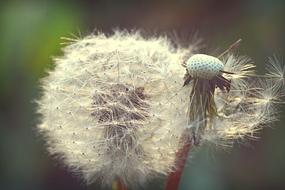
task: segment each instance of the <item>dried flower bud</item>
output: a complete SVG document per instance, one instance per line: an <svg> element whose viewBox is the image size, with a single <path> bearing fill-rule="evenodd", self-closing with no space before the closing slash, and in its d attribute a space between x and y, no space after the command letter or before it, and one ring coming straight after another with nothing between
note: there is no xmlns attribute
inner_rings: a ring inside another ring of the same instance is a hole
<svg viewBox="0 0 285 190"><path fill-rule="evenodd" d="M186 66L189 73L192 77L196 77L206 79L211 79L216 76L220 73L220 71L224 69L224 65L218 58L211 56L203 54L195 54L189 58L187 62L187 66Z"/></svg>

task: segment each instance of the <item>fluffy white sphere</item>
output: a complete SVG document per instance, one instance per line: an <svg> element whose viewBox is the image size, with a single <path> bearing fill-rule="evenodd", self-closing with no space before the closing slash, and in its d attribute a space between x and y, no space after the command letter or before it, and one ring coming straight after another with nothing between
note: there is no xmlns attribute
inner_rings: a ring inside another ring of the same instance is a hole
<svg viewBox="0 0 285 190"><path fill-rule="evenodd" d="M98 180L105 185L110 185L119 177L125 185L137 185L157 174L166 174L174 169L175 163L175 154L180 145L180 137L186 123L189 88L182 88L184 71L179 58L183 55L176 50L166 38L143 39L139 34L131 34L118 32L108 37L102 34L92 35L76 41L64 48L64 56L55 60L56 66L42 82L43 95L39 101L39 111L42 116L42 121L39 128L46 137L49 151L52 155L60 156L64 163L76 172L81 172L88 183Z"/></svg>

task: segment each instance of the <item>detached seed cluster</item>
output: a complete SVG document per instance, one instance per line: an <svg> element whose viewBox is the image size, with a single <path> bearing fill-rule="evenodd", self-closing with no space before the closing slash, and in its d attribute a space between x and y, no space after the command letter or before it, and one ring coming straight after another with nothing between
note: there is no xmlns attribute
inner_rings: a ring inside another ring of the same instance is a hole
<svg viewBox="0 0 285 190"><path fill-rule="evenodd" d="M206 79L211 79L219 74L222 69L223 71L224 65L218 58L211 56L203 54L195 54L189 58L186 64L187 64L187 68L190 75L194 77L198 77Z"/></svg>

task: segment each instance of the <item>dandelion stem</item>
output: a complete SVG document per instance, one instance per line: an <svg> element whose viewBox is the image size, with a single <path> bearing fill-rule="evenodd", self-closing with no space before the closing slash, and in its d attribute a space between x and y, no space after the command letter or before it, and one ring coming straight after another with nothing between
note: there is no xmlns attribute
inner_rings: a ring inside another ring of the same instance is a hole
<svg viewBox="0 0 285 190"><path fill-rule="evenodd" d="M118 179L118 180L113 183L112 189L115 190L128 190L126 186L125 187L124 183L120 182L122 181Z"/></svg>
<svg viewBox="0 0 285 190"><path fill-rule="evenodd" d="M175 171L174 171L169 174L165 190L178 190L181 177L182 177L184 167L187 160L188 154L190 150L191 144L192 143L185 143L183 147L178 151L176 155L177 167Z"/></svg>

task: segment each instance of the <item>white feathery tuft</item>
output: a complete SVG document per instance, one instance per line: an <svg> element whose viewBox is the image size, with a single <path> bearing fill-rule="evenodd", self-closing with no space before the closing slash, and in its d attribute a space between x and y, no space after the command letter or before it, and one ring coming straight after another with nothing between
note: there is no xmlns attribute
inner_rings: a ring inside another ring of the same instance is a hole
<svg viewBox="0 0 285 190"><path fill-rule="evenodd" d="M277 85L285 86L285 65L282 65L283 61L283 59L278 57L279 56L275 55L271 57L269 57L269 63L266 68L268 72L266 75L267 76L273 80L276 84Z"/></svg>
<svg viewBox="0 0 285 190"><path fill-rule="evenodd" d="M253 70L255 67L250 59L245 57L237 57L233 55L230 55L224 60L225 64L224 70L235 73L231 75L225 73L224 75L231 80L231 89L229 93L223 93L220 91L216 91L215 96L215 100L217 107L218 114L212 122L210 127L207 128L204 134L204 140L212 142L216 144L225 145L232 145L233 140L248 138L256 139L256 133L264 127L269 125L273 122L277 120L278 111L276 106L281 103L284 96L283 90L281 85L276 85L273 79L280 75L280 71L281 65L276 66L274 62L269 68L280 68L277 70L270 69L269 74L263 75L256 75Z"/></svg>

